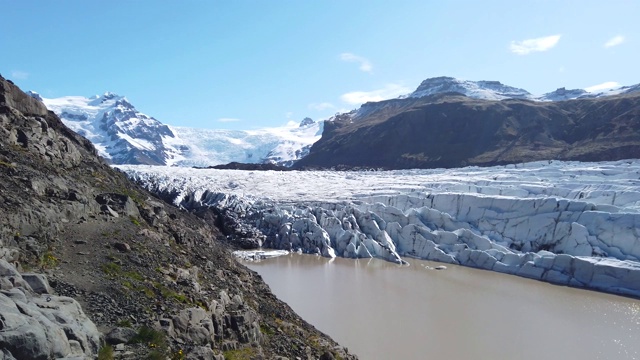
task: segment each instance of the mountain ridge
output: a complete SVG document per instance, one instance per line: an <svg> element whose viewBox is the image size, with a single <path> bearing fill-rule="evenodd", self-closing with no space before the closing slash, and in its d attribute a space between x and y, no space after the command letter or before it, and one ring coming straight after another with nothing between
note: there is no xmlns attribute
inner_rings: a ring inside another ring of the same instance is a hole
<svg viewBox="0 0 640 360"><path fill-rule="evenodd" d="M640 93L633 92L625 94L603 97L577 99L568 101L543 102L524 99L487 100L470 98L456 93L439 94L417 99L399 99L389 100L363 116L326 123L323 137L312 146L309 155L295 164L294 168L372 167L389 169L410 168L461 167L471 165L489 166L543 160L575 160L588 161L615 160L640 157Z"/></svg>
<svg viewBox="0 0 640 360"><path fill-rule="evenodd" d="M491 101L521 100L541 103L583 99L593 99L631 93L640 91L640 85L624 86L598 92L589 92L585 90L560 88L541 95L533 95L526 90L489 80L473 81L442 76L425 79L412 93L393 99L364 103L359 108L347 113L337 114L327 120L316 122L307 117L298 125L290 124L282 127L253 130L228 130L200 129L166 125L154 118L140 112L123 96L109 92L91 97L71 96L53 99L43 98L35 92L28 92L33 97L44 102L46 106L60 116L65 124L92 141L101 155L114 164L138 164L191 166L206 167L236 162L243 163L273 163L280 166L291 166L309 154L313 144L321 138L326 123L348 118L352 121L385 119L429 101L437 101L438 97L461 95L471 99Z"/></svg>

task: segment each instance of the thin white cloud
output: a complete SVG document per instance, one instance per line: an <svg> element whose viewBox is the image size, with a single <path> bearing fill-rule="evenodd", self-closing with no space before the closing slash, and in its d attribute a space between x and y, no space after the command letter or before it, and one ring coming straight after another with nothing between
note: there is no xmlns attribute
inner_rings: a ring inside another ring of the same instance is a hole
<svg viewBox="0 0 640 360"><path fill-rule="evenodd" d="M331 109L335 109L335 106L332 104L328 102L323 102L321 103L312 103L308 105L308 108L313 110L320 111Z"/></svg>
<svg viewBox="0 0 640 360"><path fill-rule="evenodd" d="M384 88L370 91L357 91L346 93L341 96L341 100L349 104L358 105L368 102L380 101L404 95L410 92L410 89L401 85L400 84L386 84Z"/></svg>
<svg viewBox="0 0 640 360"><path fill-rule="evenodd" d="M510 45L510 51L516 54L521 55L526 55L530 53L537 52L542 52L547 51L557 45L562 35L552 35L549 36L519 41L512 41Z"/></svg>
<svg viewBox="0 0 640 360"><path fill-rule="evenodd" d="M225 123L232 122L237 122L241 121L240 119L236 118L220 118L216 121Z"/></svg>
<svg viewBox="0 0 640 360"><path fill-rule="evenodd" d="M608 81L610 82L607 82L585 88L586 91L591 92L595 92L609 89L617 87L621 86L620 85L619 83L612 81Z"/></svg>
<svg viewBox="0 0 640 360"><path fill-rule="evenodd" d="M22 71L18 70L15 70L11 72L11 76L13 79L22 80L26 80L29 76L30 74L27 72Z"/></svg>
<svg viewBox="0 0 640 360"><path fill-rule="evenodd" d="M607 41L604 45L605 48L608 48L620 45L620 44L624 43L625 39L624 36L621 35L617 35Z"/></svg>
<svg viewBox="0 0 640 360"><path fill-rule="evenodd" d="M343 53L339 56L342 61L359 63L360 64L359 68L361 71L368 72L372 72L373 68L373 66L369 60L363 57L356 55L352 53Z"/></svg>

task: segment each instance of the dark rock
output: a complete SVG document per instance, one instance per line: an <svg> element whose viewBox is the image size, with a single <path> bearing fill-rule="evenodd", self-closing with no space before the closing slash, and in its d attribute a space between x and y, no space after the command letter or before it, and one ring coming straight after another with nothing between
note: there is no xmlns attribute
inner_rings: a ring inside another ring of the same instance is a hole
<svg viewBox="0 0 640 360"><path fill-rule="evenodd" d="M24 273L22 277L29 285L34 292L38 294L51 294L53 293L46 276L42 274Z"/></svg>
<svg viewBox="0 0 640 360"><path fill-rule="evenodd" d="M233 162L225 164L205 167L211 169L229 169L234 170L257 171L290 171L291 169L287 167L271 163L244 163ZM194 168L199 168L198 166Z"/></svg>
<svg viewBox="0 0 640 360"><path fill-rule="evenodd" d="M335 358L333 354L331 352L327 351L320 356L320 360L335 360Z"/></svg>
<svg viewBox="0 0 640 360"><path fill-rule="evenodd" d="M133 329L125 327L116 327L109 332L106 336L105 341L109 344L114 345L121 344L125 344L127 343L136 336L137 332Z"/></svg>
<svg viewBox="0 0 640 360"><path fill-rule="evenodd" d="M131 251L131 248L129 244L122 242L117 242L113 244L114 248L122 252L127 252Z"/></svg>

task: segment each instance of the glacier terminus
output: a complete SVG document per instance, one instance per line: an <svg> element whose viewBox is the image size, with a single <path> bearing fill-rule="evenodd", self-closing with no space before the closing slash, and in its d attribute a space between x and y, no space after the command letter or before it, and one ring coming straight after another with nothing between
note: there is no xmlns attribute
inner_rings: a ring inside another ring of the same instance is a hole
<svg viewBox="0 0 640 360"><path fill-rule="evenodd" d="M245 171L123 165L118 167L148 189L170 200L176 205L191 211L213 208L220 214L230 213L240 230L229 237L250 237L254 245L266 248L299 251L330 257L364 258L375 257L402 264L403 256L461 265L531 278L553 283L636 297L640 296L640 248L638 229L640 225L640 159L612 162L574 162L546 161L491 167L472 167L449 169L378 171Z"/></svg>

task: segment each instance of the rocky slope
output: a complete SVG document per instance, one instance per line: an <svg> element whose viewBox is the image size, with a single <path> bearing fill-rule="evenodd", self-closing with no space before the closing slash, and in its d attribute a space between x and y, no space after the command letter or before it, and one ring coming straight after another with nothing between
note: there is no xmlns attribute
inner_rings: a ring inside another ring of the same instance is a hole
<svg viewBox="0 0 640 360"><path fill-rule="evenodd" d="M205 211L195 215L183 212L153 197L103 162L90 142L69 129L40 102L24 93L9 81L0 77L0 307L0 359L94 358L99 351L106 358L115 350L117 359L160 358L216 359L231 358L354 358L334 342L299 318L288 306L275 298L258 275L232 260L219 230L206 224L215 215Z"/></svg>
<svg viewBox="0 0 640 360"><path fill-rule="evenodd" d="M418 98L396 99L364 106L354 114L326 124L322 138L312 146L309 155L293 166L297 168L364 167L387 168L447 168L471 165L485 166L553 159L591 161L614 160L640 157L640 92L631 92L626 94L604 97L552 102L509 99L499 101L470 98L456 93L447 93Z"/></svg>

